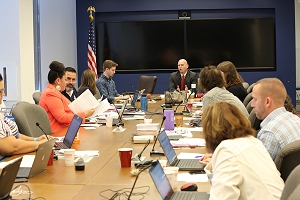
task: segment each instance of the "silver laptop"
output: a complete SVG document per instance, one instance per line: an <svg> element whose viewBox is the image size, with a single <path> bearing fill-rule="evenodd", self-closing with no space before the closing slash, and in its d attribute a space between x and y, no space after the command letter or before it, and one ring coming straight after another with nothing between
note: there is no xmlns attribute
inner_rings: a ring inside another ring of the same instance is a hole
<svg viewBox="0 0 300 200"><path fill-rule="evenodd" d="M19 158L7 165L3 168L0 177L0 199L11 199L10 193L12 189L13 185L21 163L23 157L21 157Z"/></svg>
<svg viewBox="0 0 300 200"><path fill-rule="evenodd" d="M165 131L162 131L157 137L158 141L159 141L167 159L170 165L170 166L174 166L179 167L179 170L183 170L198 171L203 170L205 166L201 164L200 164L198 159L178 159L176 154Z"/></svg>
<svg viewBox="0 0 300 200"><path fill-rule="evenodd" d="M16 177L19 178L30 178L44 171L45 170L49 159L52 152L52 149L54 145L55 141L55 139L54 139L47 141L39 145L38 149L37 149L35 157L33 163L31 167L20 167Z"/></svg>
<svg viewBox="0 0 300 200"><path fill-rule="evenodd" d="M163 200L208 200L210 195L205 192L198 192L184 191L174 192L171 185L170 185L169 181L164 172L160 164L158 163L151 167L149 171L151 177L160 195Z"/></svg>
<svg viewBox="0 0 300 200"><path fill-rule="evenodd" d="M75 114L65 136L63 142L57 142L55 148L56 149L70 149L76 136L81 124L83 119Z"/></svg>

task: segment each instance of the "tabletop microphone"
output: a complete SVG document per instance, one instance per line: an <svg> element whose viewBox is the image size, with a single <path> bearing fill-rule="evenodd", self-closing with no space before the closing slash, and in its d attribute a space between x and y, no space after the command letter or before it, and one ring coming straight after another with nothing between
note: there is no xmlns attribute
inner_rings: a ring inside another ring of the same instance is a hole
<svg viewBox="0 0 300 200"><path fill-rule="evenodd" d="M176 112L178 108L183 102L184 101L180 101L176 108L175 109L174 113L176 113Z"/></svg>
<svg viewBox="0 0 300 200"><path fill-rule="evenodd" d="M133 185L131 190L128 196L127 200L130 200L130 198L133 192L135 185L140 174L144 171L153 166L154 166L160 162L157 160L152 162L150 163L152 164L147 165L147 166L139 170L138 175L137 173L136 178Z"/></svg>
<svg viewBox="0 0 300 200"><path fill-rule="evenodd" d="M143 149L140 153L133 157L132 158L131 160L134 161L142 161L140 159L142 154L146 148L147 148L150 143L150 138L145 145Z"/></svg>
<svg viewBox="0 0 300 200"><path fill-rule="evenodd" d="M135 90L133 84L130 84L133 90L134 93Z"/></svg>
<svg viewBox="0 0 300 200"><path fill-rule="evenodd" d="M44 134L46 137L48 141L49 139L46 133L42 128L38 122L36 122L36 126L40 128L40 129Z"/></svg>
<svg viewBox="0 0 300 200"><path fill-rule="evenodd" d="M163 117L160 127L158 134L156 136L152 149L150 153L150 156L163 156L166 155L162 152L159 152L154 150L157 140L157 138L160 133L164 122L166 118L166 116L163 116Z"/></svg>

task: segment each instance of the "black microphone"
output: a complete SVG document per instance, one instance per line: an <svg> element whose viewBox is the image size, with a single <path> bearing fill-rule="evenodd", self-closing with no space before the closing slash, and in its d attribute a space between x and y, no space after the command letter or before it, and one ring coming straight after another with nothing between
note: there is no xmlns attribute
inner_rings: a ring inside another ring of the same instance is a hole
<svg viewBox="0 0 300 200"><path fill-rule="evenodd" d="M134 93L135 90L133 84L130 84L133 90Z"/></svg>
<svg viewBox="0 0 300 200"><path fill-rule="evenodd" d="M49 139L46 133L42 128L38 122L36 122L36 126L37 126L41 129L45 136L46 136L47 140L49 140Z"/></svg>
<svg viewBox="0 0 300 200"><path fill-rule="evenodd" d="M136 176L136 178L133 185L131 190L128 196L128 200L130 200L130 198L133 192L135 185L140 174L144 171L153 166L154 166L160 162L157 160L152 162L150 163L152 164L150 164L144 168L140 169L140 170Z"/></svg>
<svg viewBox="0 0 300 200"><path fill-rule="evenodd" d="M150 139L149 139L140 153L131 159L133 161L136 159L138 159L138 161L142 161L140 159L142 154L146 148L147 148L150 143Z"/></svg>
<svg viewBox="0 0 300 200"><path fill-rule="evenodd" d="M174 112L175 114L178 108L183 102L184 101L180 101L180 102L177 106Z"/></svg>
<svg viewBox="0 0 300 200"><path fill-rule="evenodd" d="M162 152L159 152L154 150L157 140L158 135L161 133L161 130L164 122L166 118L166 116L163 116L163 117L160 127L158 134L157 134L154 142L153 147L150 153L150 156L163 156L166 155Z"/></svg>

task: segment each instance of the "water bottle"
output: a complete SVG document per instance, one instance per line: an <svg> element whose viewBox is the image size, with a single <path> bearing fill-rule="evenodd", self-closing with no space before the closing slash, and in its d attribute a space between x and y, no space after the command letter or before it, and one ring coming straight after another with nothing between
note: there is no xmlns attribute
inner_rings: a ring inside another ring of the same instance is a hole
<svg viewBox="0 0 300 200"><path fill-rule="evenodd" d="M142 95L141 99L140 97L140 102L141 106L140 107L142 111L147 111L148 109L148 99L146 95Z"/></svg>
<svg viewBox="0 0 300 200"><path fill-rule="evenodd" d="M191 91L192 95L194 95L193 98L196 98L197 93L196 88L196 84L191 84ZM194 93L195 94L193 94L193 93Z"/></svg>

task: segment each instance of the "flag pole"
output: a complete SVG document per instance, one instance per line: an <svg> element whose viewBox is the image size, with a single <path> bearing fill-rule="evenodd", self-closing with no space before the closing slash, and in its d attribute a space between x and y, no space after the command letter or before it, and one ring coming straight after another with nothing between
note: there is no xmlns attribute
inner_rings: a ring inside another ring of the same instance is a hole
<svg viewBox="0 0 300 200"><path fill-rule="evenodd" d="M93 12L95 12L96 11L94 7L93 6L89 6L87 10L88 13L89 11L90 26L89 30L88 45L88 51L87 64L88 69L93 70L95 74L95 78L98 78L97 71L96 53L95 33L94 24L94 19Z"/></svg>

